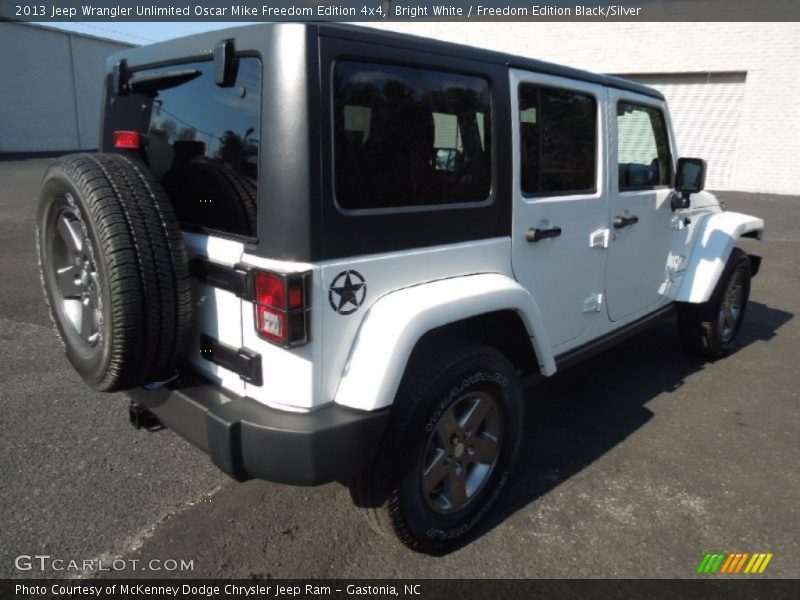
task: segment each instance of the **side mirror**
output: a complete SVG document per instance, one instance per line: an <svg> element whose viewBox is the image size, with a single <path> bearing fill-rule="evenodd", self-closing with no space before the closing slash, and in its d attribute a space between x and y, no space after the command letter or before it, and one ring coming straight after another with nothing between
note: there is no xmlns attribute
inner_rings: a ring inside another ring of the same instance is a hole
<svg viewBox="0 0 800 600"><path fill-rule="evenodd" d="M703 190L705 185L706 171L706 161L698 158L679 158L677 162L677 166L674 189L677 193L673 195L671 206L672 210L684 209L690 207L690 198L691 194L699 192Z"/></svg>

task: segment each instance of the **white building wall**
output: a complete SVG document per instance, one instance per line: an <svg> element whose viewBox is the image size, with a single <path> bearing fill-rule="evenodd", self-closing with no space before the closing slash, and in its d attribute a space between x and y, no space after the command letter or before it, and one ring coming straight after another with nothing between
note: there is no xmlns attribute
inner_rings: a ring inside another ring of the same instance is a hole
<svg viewBox="0 0 800 600"><path fill-rule="evenodd" d="M729 189L744 191L789 194L800 194L800 23L512 23L486 23L386 22L370 26L492 49L536 58L597 72L619 74L664 74L746 72L737 143Z"/></svg>
<svg viewBox="0 0 800 600"><path fill-rule="evenodd" d="M19 23L0 22L0 153L97 149L98 145L101 95L107 56L131 45Z"/></svg>

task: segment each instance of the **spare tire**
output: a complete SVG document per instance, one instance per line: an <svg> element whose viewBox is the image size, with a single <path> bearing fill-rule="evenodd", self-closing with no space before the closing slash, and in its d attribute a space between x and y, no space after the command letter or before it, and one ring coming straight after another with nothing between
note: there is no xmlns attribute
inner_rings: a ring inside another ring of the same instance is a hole
<svg viewBox="0 0 800 600"><path fill-rule="evenodd" d="M166 194L143 163L122 155L110 154L77 154L56 160L48 168L41 187L36 236L41 279L50 312L68 359L76 370L91 387L103 391L116 391L167 379L174 375L176 362L185 349L191 324L191 294L187 256L178 221Z"/></svg>

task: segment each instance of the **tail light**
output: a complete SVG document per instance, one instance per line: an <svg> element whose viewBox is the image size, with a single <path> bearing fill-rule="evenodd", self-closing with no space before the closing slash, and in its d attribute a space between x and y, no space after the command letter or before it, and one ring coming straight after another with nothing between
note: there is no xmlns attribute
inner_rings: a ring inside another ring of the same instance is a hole
<svg viewBox="0 0 800 600"><path fill-rule="evenodd" d="M310 297L309 274L280 274L263 271L254 271L254 287L255 323L257 332L262 338L285 347L293 347L307 343L310 338Z"/></svg>
<svg viewBox="0 0 800 600"><path fill-rule="evenodd" d="M125 149L138 150L140 147L140 134L136 131L113 131L114 147L118 149Z"/></svg>

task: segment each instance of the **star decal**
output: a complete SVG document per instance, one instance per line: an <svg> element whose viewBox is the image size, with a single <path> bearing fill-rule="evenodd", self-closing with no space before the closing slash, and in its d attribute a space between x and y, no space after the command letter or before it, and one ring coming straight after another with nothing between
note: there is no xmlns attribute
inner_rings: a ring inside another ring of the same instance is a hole
<svg viewBox="0 0 800 600"><path fill-rule="evenodd" d="M343 315L349 315L356 311L364 302L366 295L366 283L362 275L356 271L352 270L347 270L338 274L334 279L331 284L329 292L329 302L334 311Z"/></svg>

